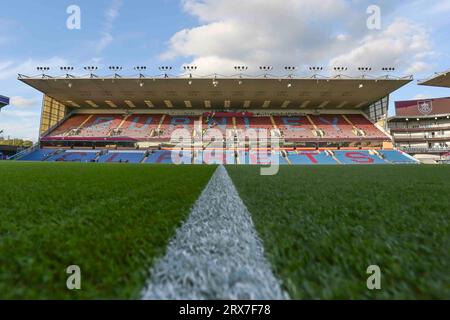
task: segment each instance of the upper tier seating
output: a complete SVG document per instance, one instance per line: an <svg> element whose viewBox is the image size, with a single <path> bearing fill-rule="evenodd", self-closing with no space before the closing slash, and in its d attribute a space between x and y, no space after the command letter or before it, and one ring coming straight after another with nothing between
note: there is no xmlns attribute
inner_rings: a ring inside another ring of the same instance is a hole
<svg viewBox="0 0 450 320"><path fill-rule="evenodd" d="M280 130L286 141L293 140L303 140L307 139L311 140L317 140L318 138L314 133L314 127L305 116L297 116L295 117L274 117L275 122L277 126Z"/></svg>
<svg viewBox="0 0 450 320"><path fill-rule="evenodd" d="M176 129L186 129L189 137L193 136L197 139L202 136L207 140L212 136L220 134L223 139L236 135L240 138L246 129L254 129L271 130L265 133L268 137L281 135L288 142L302 142L309 141L313 142L323 140L335 141L376 140L384 140L389 138L379 130L367 119L363 115L357 114L350 115L330 114L303 116L277 116L273 117L274 124L270 116L257 117L245 116L227 117L173 116L134 114L130 115L99 114L95 115L75 115L71 117L41 140L67 140L150 141L157 141L166 142L170 140L173 133Z"/></svg>
<svg viewBox="0 0 450 320"><path fill-rule="evenodd" d="M346 115L346 116L349 120L355 126L359 129L363 130L366 138L381 139L387 139L389 138L372 123L372 122L362 115L358 115L354 114L355 115Z"/></svg>
<svg viewBox="0 0 450 320"><path fill-rule="evenodd" d="M324 135L323 138L328 139L354 139L359 137L353 132L353 126L346 121L342 115L324 115L310 116L310 117L318 129L323 131Z"/></svg>
<svg viewBox="0 0 450 320"><path fill-rule="evenodd" d="M70 131L78 128L88 119L89 115L74 115L68 119L59 126L52 131L52 132L48 135L54 137L58 137L62 136Z"/></svg>
<svg viewBox="0 0 450 320"><path fill-rule="evenodd" d="M141 115L137 114L125 117L124 121L123 121L121 126L116 129L112 134L113 136L133 138L139 140L144 140L150 138L155 129L157 128L163 115Z"/></svg>
<svg viewBox="0 0 450 320"><path fill-rule="evenodd" d="M111 130L118 127L123 120L123 116L119 115L100 115L91 117L80 129L80 132L76 134L76 136L87 137L108 137Z"/></svg>
<svg viewBox="0 0 450 320"><path fill-rule="evenodd" d="M270 117L237 117L235 118L236 122L236 128L239 129L265 129L269 130L273 129L273 126Z"/></svg>
<svg viewBox="0 0 450 320"><path fill-rule="evenodd" d="M221 131L223 136L225 137L226 135L226 131L228 130L232 130L234 129L233 122L233 118L231 117L211 117L213 118L203 120L202 126L204 133L204 135L208 135L208 130L211 129L217 129Z"/></svg>
<svg viewBox="0 0 450 320"><path fill-rule="evenodd" d="M199 117L185 116L166 116L160 128L160 133L157 137L163 140L170 140L173 132L178 129L186 129L190 136L192 136L195 122L199 121Z"/></svg>

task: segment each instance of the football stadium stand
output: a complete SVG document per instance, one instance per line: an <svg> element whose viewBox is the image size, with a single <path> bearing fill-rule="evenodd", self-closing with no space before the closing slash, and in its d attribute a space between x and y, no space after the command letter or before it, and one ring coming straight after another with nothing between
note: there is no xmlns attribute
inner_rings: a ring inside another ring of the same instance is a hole
<svg viewBox="0 0 450 320"><path fill-rule="evenodd" d="M412 77L398 78L387 76L376 78L361 77L357 78L334 77L330 78L282 78L257 77L253 78L225 78L146 77L142 75L138 78L114 76L110 77L54 77L48 76L30 77L19 75L19 80L42 92L44 97L38 146L18 156L20 160L41 161L155 163L214 164L218 163L235 164L268 164L276 161L283 165L314 165L410 163L412 160L393 148L391 137L382 125L386 118L390 93L410 82Z"/></svg>
<svg viewBox="0 0 450 320"><path fill-rule="evenodd" d="M450 97L434 98L417 100L399 101L395 101L395 116L388 119L387 124L388 129L393 138L394 146L410 154L425 163L447 163L447 155L450 150ZM423 81L419 81L419 85L437 87L450 88L450 70L446 72L437 73L432 77Z"/></svg>

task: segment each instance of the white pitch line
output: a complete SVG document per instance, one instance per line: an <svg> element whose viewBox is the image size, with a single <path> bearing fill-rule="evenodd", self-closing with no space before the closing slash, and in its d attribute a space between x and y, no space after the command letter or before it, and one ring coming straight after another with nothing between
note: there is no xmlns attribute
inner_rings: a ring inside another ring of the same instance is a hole
<svg viewBox="0 0 450 320"><path fill-rule="evenodd" d="M257 234L250 216L226 170L223 166L219 166L194 206L187 220L177 231L175 236L170 242L166 254L161 260L157 261L151 272L151 279L142 294L143 299L258 299L262 300L275 299L289 299L288 295L281 289L280 283L273 274L270 265L264 256L264 249L261 241Z"/></svg>

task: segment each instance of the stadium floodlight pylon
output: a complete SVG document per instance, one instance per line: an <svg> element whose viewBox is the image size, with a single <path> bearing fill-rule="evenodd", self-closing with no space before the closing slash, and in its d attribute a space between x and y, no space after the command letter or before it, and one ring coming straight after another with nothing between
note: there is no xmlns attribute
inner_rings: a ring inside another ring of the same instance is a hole
<svg viewBox="0 0 450 320"><path fill-rule="evenodd" d="M171 66L160 66L158 69L162 71L164 71L164 78L169 78L169 76L167 72L168 71L172 70L174 68Z"/></svg>
<svg viewBox="0 0 450 320"><path fill-rule="evenodd" d="M184 68L183 69L187 72L189 72L189 77L191 78L193 77L192 72L196 70L197 70L198 66L194 65L186 65L182 67ZM193 82L189 83L192 84L192 83Z"/></svg>

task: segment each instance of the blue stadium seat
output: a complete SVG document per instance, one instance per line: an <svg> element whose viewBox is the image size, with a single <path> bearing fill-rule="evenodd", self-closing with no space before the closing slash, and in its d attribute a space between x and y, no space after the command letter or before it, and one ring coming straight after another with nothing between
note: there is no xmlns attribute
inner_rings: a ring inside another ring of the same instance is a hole
<svg viewBox="0 0 450 320"><path fill-rule="evenodd" d="M107 162L105 163L113 162L117 162L139 163L143 160L145 153L146 152L117 152L111 151L99 157L98 162Z"/></svg>
<svg viewBox="0 0 450 320"><path fill-rule="evenodd" d="M336 165L337 163L332 157L328 155L324 152L314 151L300 151L296 152L291 150L288 154L288 158L293 165Z"/></svg>
<svg viewBox="0 0 450 320"><path fill-rule="evenodd" d="M45 160L48 156L55 152L55 150L51 149L38 149L30 153L19 159L17 160L24 161L41 161Z"/></svg>
<svg viewBox="0 0 450 320"><path fill-rule="evenodd" d="M55 162L63 161L64 162L90 162L96 158L98 153L98 151L94 151L74 150L69 150L71 151L66 151L52 156L47 159L46 160L46 161Z"/></svg>
<svg viewBox="0 0 450 320"><path fill-rule="evenodd" d="M191 152L187 151L179 151L161 150L157 150L148 156L145 163L156 164L192 164L192 156Z"/></svg>
<svg viewBox="0 0 450 320"><path fill-rule="evenodd" d="M371 155L368 151L364 150L352 151L344 151L340 150L342 151L334 151L336 158L343 164L387 164L387 163L376 155Z"/></svg>
<svg viewBox="0 0 450 320"><path fill-rule="evenodd" d="M282 156L280 152L276 152L272 153L263 151L238 151L239 162L242 166L243 164L258 165L265 165L276 164L271 161L278 161L278 165L287 165L288 163L284 157Z"/></svg>
<svg viewBox="0 0 450 320"><path fill-rule="evenodd" d="M384 156L386 160L392 163L403 164L417 164L417 162L401 152L402 151L392 150L383 150L378 152Z"/></svg>

